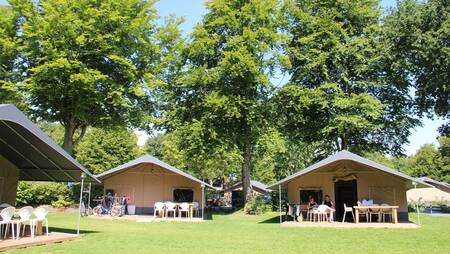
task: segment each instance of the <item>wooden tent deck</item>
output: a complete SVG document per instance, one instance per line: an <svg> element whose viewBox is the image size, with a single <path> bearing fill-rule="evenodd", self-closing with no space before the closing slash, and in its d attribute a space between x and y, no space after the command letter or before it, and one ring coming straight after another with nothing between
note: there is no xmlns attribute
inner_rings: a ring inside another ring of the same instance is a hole
<svg viewBox="0 0 450 254"><path fill-rule="evenodd" d="M183 218L175 217L176 218L170 217L166 217L168 218L149 215L126 215L119 217L115 217L107 215L104 215L100 216L89 216L89 218L97 219L118 220L132 221L141 222L177 222L196 223L203 222L202 218L192 217L194 218L189 218L181 217Z"/></svg>
<svg viewBox="0 0 450 254"><path fill-rule="evenodd" d="M338 222L312 222L308 221L300 222L286 221L281 224L282 227L298 227L302 228L302 227L306 228L310 227L331 228L378 228L401 229L411 229L420 228L420 226L411 222L400 222L396 224L390 223L380 223L376 222L370 223L352 223L344 222L346 223Z"/></svg>
<svg viewBox="0 0 450 254"><path fill-rule="evenodd" d="M24 248L33 246L42 245L53 243L57 243L67 241L78 239L80 238L80 236L72 234L54 232L50 232L48 237L44 235L40 236L36 236L35 238L28 237L23 237L18 240L6 239L2 239L0 242L0 251L4 251L16 249L20 248Z"/></svg>

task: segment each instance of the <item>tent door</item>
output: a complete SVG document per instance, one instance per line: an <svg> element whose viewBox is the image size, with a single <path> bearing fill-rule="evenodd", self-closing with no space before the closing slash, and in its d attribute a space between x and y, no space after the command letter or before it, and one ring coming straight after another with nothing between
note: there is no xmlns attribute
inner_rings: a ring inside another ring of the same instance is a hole
<svg viewBox="0 0 450 254"><path fill-rule="evenodd" d="M352 206L356 205L357 201L357 180L355 179L356 180L344 181L339 181L335 182L335 200L336 216L338 220L341 220L343 215L344 207L344 203L348 206ZM350 215L345 218L348 219L352 220Z"/></svg>

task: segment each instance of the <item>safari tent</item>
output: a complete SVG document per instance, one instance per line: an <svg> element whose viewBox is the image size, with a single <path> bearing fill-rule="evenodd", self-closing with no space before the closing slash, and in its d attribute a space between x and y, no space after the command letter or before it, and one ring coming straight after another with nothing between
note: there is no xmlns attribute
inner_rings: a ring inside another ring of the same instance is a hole
<svg viewBox="0 0 450 254"><path fill-rule="evenodd" d="M80 182L82 173L87 176L86 181L95 182L99 181L85 168L74 159L43 132L32 123L22 112L13 105L7 104L0 104L0 203L7 203L11 205L15 204L18 180L33 181L75 182Z"/></svg>
<svg viewBox="0 0 450 254"><path fill-rule="evenodd" d="M344 150L337 153L329 157L291 175L281 180L270 186L271 189L287 189L288 203L300 205L301 210L306 209L306 205L310 196L314 197L317 203L321 203L325 195L329 195L335 205L337 218L341 218L343 215L344 202L347 206L355 206L357 202L365 199L369 199L378 204L386 204L398 206L398 216L399 220L408 220L408 214L406 191L414 187L414 182L419 187L428 187L428 184L385 166Z"/></svg>
<svg viewBox="0 0 450 254"><path fill-rule="evenodd" d="M189 174L182 171L150 155L143 156L100 174L96 176L103 182L105 194L109 192L114 195L130 197L131 201L136 207L136 214L154 214L154 204L157 202L164 202L168 201L177 202L196 202L200 204L202 209L202 215L205 202L205 188L208 187L213 188L213 187Z"/></svg>
<svg viewBox="0 0 450 254"><path fill-rule="evenodd" d="M224 191L224 198L225 206L236 208L237 207L241 207L243 206L242 202L243 198L242 188L243 190L242 182L238 182L228 188L227 187ZM265 195L273 191L267 188L269 187L265 184L255 180L251 180L250 182L254 194Z"/></svg>

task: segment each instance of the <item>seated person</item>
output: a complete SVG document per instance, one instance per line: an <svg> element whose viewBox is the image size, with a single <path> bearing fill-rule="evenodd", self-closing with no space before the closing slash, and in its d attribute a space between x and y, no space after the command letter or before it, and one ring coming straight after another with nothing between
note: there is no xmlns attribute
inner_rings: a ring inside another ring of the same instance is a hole
<svg viewBox="0 0 450 254"><path fill-rule="evenodd" d="M328 210L330 222L334 220L333 216L335 211L334 203L331 200L329 196L330 195L325 195L325 198L323 202L324 205L328 206Z"/></svg>
<svg viewBox="0 0 450 254"><path fill-rule="evenodd" d="M317 205L317 204L312 196L309 196L309 200L307 204L307 209L310 210L316 207Z"/></svg>

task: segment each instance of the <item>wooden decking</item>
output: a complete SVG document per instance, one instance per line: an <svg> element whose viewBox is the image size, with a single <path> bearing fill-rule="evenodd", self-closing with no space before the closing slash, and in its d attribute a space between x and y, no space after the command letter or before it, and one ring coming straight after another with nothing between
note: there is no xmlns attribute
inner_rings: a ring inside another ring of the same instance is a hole
<svg viewBox="0 0 450 254"><path fill-rule="evenodd" d="M2 239L0 242L0 252L10 250L29 247L33 246L42 245L53 243L57 243L67 241L78 239L81 237L73 234L71 234L54 232L50 232L49 236L42 235L44 236L37 236L34 238L28 237L23 237L18 240L6 239Z"/></svg>
<svg viewBox="0 0 450 254"><path fill-rule="evenodd" d="M353 223L331 222L333 223L327 222L312 222L308 221L304 222L300 222L286 221L281 224L282 227L303 227L307 228L309 227L332 228L378 228L401 229L411 229L420 228L420 226L411 222L400 222L396 224L390 223L379 223L375 222L371 223Z"/></svg>
<svg viewBox="0 0 450 254"><path fill-rule="evenodd" d="M165 218L157 217L150 215L126 215L119 217L115 217L107 215L103 215L101 216L89 216L89 218L99 219L116 220L134 221L139 222L175 222L194 223L198 223L203 222L202 218L184 218L186 217L181 218L177 217L175 218L171 217Z"/></svg>

